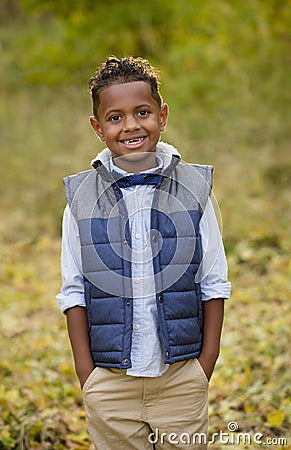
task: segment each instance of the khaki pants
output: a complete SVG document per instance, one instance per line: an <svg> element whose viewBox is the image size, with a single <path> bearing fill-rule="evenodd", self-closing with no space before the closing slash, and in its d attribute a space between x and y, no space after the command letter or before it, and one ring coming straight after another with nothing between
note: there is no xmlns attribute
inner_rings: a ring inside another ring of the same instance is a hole
<svg viewBox="0 0 291 450"><path fill-rule="evenodd" d="M161 377L148 378L127 376L123 370L96 367L86 381L83 390L83 396L89 433L97 450L172 450L176 448L199 449L207 449L206 441L208 420L208 380L202 368L197 359L193 359L172 364Z"/></svg>

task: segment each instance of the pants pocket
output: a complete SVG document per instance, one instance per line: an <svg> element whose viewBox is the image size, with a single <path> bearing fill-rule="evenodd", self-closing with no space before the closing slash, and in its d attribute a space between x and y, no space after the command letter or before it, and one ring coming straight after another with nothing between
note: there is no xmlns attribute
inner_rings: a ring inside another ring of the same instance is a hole
<svg viewBox="0 0 291 450"><path fill-rule="evenodd" d="M99 367L95 367L91 373L90 373L85 382L82 389L82 395L84 396L90 387L94 380L96 376L96 374L99 369Z"/></svg>
<svg viewBox="0 0 291 450"><path fill-rule="evenodd" d="M209 381L204 370L199 361L196 357L193 361L195 369L196 369L202 381L207 384L207 386L209 385Z"/></svg>

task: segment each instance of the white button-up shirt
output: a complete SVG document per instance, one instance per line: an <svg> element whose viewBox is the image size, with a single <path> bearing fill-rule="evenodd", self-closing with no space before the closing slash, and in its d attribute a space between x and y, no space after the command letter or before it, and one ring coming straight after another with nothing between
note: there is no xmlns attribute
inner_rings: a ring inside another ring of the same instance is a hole
<svg viewBox="0 0 291 450"><path fill-rule="evenodd" d="M162 375L168 367L163 360L161 344L158 334L158 323L156 299L153 289L154 283L154 274L151 254L150 233L151 208L155 187L151 185L138 185L121 189L128 211L130 231L132 238L132 246L133 312L132 348L131 353L132 367L126 371L128 375L135 376L153 377ZM215 298L230 298L230 284L227 280L227 264L221 237L211 200L209 199L200 222L199 231L201 238L203 253L203 260L197 276L201 286L202 300L206 301ZM64 212L63 221L62 254L62 288L57 297L61 311L64 312L71 307L78 306L85 307L84 288L82 269L80 244L77 224L67 205ZM116 166L111 158L110 166L113 176L120 178L129 174ZM162 167L162 160L158 157L159 166L146 172L160 172Z"/></svg>

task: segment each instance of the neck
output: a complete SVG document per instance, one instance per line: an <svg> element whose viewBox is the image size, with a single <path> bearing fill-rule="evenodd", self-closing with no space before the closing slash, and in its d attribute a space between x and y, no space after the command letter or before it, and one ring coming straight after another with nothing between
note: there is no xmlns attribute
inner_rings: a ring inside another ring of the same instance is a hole
<svg viewBox="0 0 291 450"><path fill-rule="evenodd" d="M139 173L148 170L157 166L156 156L156 152L148 152L143 154L139 153L133 153L128 155L116 157L114 159L114 163L116 166L129 173Z"/></svg>

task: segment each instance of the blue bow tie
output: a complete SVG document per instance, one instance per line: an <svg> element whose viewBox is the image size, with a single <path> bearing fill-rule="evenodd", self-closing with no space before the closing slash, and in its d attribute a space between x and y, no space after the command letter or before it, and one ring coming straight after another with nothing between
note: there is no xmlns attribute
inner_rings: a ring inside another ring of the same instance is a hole
<svg viewBox="0 0 291 450"><path fill-rule="evenodd" d="M138 185L155 185L159 184L162 178L163 177L159 174L147 173L140 173L136 174L123 177L117 180L116 182L119 187L122 188Z"/></svg>

